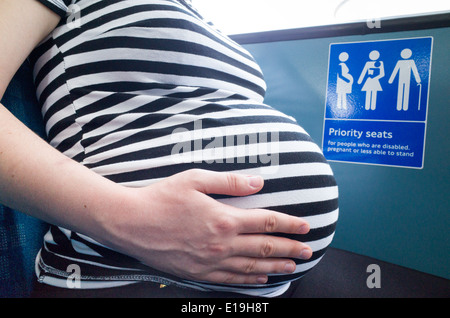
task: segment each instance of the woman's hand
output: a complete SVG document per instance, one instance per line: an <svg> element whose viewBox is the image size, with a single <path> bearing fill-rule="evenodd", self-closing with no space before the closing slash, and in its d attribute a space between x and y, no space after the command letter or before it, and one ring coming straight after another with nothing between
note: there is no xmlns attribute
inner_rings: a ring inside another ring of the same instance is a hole
<svg viewBox="0 0 450 318"><path fill-rule="evenodd" d="M309 225L300 218L262 209L245 210L225 205L211 198L207 194L220 194L243 196L257 193L263 186L263 178L227 173L220 173L203 170L191 170L175 175L148 187L137 189L129 189L132 208L115 213L106 220L109 233L113 233L114 237L111 242L114 247L152 267L188 279L223 283L260 284L266 282L268 273L292 273L296 264L288 258L309 258L312 253L308 246L300 242L263 234L273 232L305 234L309 231Z"/></svg>

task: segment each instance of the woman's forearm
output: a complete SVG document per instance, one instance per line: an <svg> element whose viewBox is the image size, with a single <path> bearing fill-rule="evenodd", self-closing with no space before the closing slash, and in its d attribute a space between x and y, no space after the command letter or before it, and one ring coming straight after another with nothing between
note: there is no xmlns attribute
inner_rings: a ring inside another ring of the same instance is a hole
<svg viewBox="0 0 450 318"><path fill-rule="evenodd" d="M121 195L125 193L124 188L98 175L54 149L25 126L0 104L0 203L46 221L94 237L101 235L101 222L105 219L104 211L109 211L121 204Z"/></svg>

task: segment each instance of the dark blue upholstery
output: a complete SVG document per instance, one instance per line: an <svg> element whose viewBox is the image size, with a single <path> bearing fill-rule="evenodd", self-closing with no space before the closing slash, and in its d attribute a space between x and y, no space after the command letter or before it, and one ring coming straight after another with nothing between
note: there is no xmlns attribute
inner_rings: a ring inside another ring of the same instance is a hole
<svg viewBox="0 0 450 318"><path fill-rule="evenodd" d="M37 253L42 243L42 237L47 227L47 225L41 221L17 211L12 210L7 207L0 205L0 297L28 297L31 291L34 272L34 261ZM1 102L5 106L17 117L40 136L44 137L44 127L37 103L34 90L30 65L26 61L18 71L11 82L6 91Z"/></svg>

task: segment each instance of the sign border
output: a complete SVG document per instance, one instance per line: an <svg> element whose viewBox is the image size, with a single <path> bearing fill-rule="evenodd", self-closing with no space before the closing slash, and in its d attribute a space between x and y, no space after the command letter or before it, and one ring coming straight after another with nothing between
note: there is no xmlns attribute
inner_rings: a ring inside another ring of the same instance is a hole
<svg viewBox="0 0 450 318"><path fill-rule="evenodd" d="M429 104L429 100L431 81L432 60L434 44L434 36L423 36L419 37L400 38L388 39L384 39L361 41L333 42L329 44L328 55L326 91L324 106L324 117L322 133L322 150L324 153L325 129L325 124L327 119L332 120L343 120L360 121L401 122L415 122L424 123L425 127L422 154L422 161L420 167L412 166L385 164L356 161L354 161L331 159L325 158L330 162L337 162L355 164L377 166L382 166L400 168L413 169L420 170L424 168L426 143L428 120ZM427 104L425 119L424 121L396 120L386 120L374 119L376 120L367 119L341 118L343 119L326 118L328 95L328 90L330 71L330 54L332 45L348 44L365 43L382 42L406 40L414 40L417 39L431 39L430 57L428 75Z"/></svg>

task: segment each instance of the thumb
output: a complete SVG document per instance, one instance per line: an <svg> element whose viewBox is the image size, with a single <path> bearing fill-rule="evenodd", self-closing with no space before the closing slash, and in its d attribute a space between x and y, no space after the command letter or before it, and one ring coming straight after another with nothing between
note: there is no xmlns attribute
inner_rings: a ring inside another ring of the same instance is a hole
<svg viewBox="0 0 450 318"><path fill-rule="evenodd" d="M261 190L264 184L263 178L259 176L250 176L241 174L225 172L217 172L205 170L197 170L195 169L185 172L189 175L184 176L191 182L193 187L200 192L207 194L217 194L239 196L244 196L256 193Z"/></svg>

